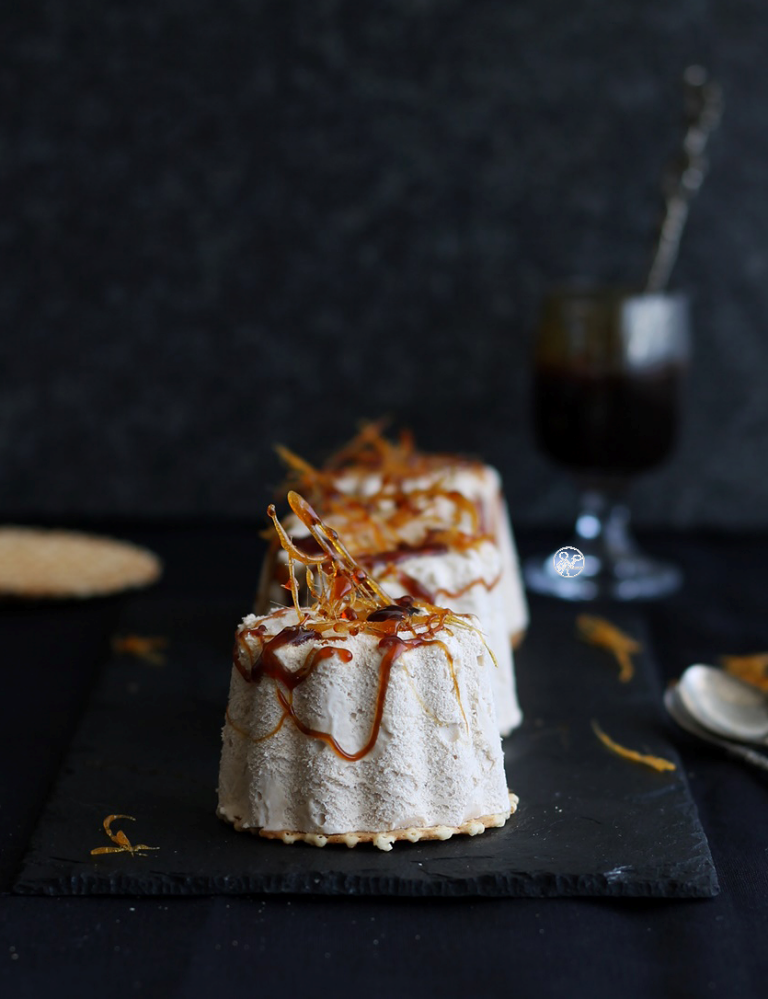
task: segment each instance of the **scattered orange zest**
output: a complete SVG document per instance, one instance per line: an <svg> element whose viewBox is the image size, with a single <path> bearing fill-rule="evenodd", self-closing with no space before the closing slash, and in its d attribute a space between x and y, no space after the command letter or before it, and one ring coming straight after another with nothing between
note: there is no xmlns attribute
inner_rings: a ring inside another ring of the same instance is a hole
<svg viewBox="0 0 768 999"><path fill-rule="evenodd" d="M611 739L602 729L596 721L592 720L591 725L596 735L606 747L620 757L649 767L660 772L677 770L676 764L664 758L647 754L643 754L623 746Z"/></svg>
<svg viewBox="0 0 768 999"><path fill-rule="evenodd" d="M585 642L602 648L613 654L620 666L619 681L624 682L630 681L634 675L634 665L631 658L631 654L640 651L642 647L639 642L632 638L606 619L598 616L583 614L579 614L576 620L578 636Z"/></svg>
<svg viewBox="0 0 768 999"><path fill-rule="evenodd" d="M134 817L122 814L111 814L106 817L103 822L104 831L115 846L94 848L90 851L91 855L98 855L118 853L127 853L140 856L144 855L144 851L156 850L160 848L140 844L133 846L125 833L121 830L113 832L111 828L112 822L121 819L136 821Z"/></svg>
<svg viewBox="0 0 768 999"><path fill-rule="evenodd" d="M720 661L724 669L729 673L764 690L768 691L768 653L753 653L755 654L737 656L733 655L722 655Z"/></svg>
<svg viewBox="0 0 768 999"><path fill-rule="evenodd" d="M115 654L126 655L131 655L157 666L165 665L166 657L160 650L167 648L168 640L163 636L143 636L135 634L129 634L122 636L114 636L112 640L112 649Z"/></svg>

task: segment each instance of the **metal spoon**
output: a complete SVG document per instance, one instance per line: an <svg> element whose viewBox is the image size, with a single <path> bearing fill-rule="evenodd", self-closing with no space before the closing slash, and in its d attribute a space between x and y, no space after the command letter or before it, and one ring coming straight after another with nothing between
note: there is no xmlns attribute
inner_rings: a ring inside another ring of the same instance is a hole
<svg viewBox="0 0 768 999"><path fill-rule="evenodd" d="M768 758L757 752L742 745L717 736L699 724L687 711L680 697L678 688L668 688L664 695L664 704L669 714L679 726L700 739L724 749L729 755L748 763L768 773Z"/></svg>
<svg viewBox="0 0 768 999"><path fill-rule="evenodd" d="M679 682L679 695L687 711L701 725L720 736L739 741L768 745L768 699L762 691L750 684L714 667L697 663L685 670Z"/></svg>
<svg viewBox="0 0 768 999"><path fill-rule="evenodd" d="M710 135L718 128L723 108L723 98L721 86L701 66L688 66L683 77L686 126L680 154L666 170L663 187L665 210L647 282L647 292L659 292L665 289L677 258L690 206L704 179L708 165L705 151Z"/></svg>

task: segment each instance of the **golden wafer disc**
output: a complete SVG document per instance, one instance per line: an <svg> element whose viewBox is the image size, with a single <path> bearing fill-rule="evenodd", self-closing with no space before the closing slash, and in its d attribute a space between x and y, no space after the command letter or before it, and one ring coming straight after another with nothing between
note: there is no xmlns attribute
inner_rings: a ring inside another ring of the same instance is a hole
<svg viewBox="0 0 768 999"><path fill-rule="evenodd" d="M160 578L163 563L151 552L133 544L106 537L67 530L6 526L0 528L0 596L28 599L61 599L103 596L149 585Z"/></svg>

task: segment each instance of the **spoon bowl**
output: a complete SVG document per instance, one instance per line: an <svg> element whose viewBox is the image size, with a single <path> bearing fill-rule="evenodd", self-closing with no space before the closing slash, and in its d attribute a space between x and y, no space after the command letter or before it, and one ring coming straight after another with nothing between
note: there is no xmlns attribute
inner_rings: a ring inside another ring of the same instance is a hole
<svg viewBox="0 0 768 999"><path fill-rule="evenodd" d="M679 697L689 715L708 730L726 738L748 743L768 744L768 697L756 687L717 668L702 664L694 664L682 673L678 687Z"/></svg>
<svg viewBox="0 0 768 999"><path fill-rule="evenodd" d="M733 757L750 764L763 771L768 773L768 758L755 750L716 735L698 723L689 713L683 704L678 687L669 687L664 694L664 703L668 713L676 723L690 734L706 742L717 746L724 750Z"/></svg>

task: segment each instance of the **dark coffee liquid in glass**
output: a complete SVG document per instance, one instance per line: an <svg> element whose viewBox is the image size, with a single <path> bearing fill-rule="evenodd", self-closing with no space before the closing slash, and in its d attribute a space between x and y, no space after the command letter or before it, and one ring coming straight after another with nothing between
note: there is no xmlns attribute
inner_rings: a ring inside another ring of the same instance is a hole
<svg viewBox="0 0 768 999"><path fill-rule="evenodd" d="M678 423L678 406L683 369L681 363L666 363L651 368L611 373L601 373L563 365L539 364L535 367L534 388L534 419L538 446L550 457L575 471L612 475L630 475L656 466L667 458L675 442Z"/></svg>

